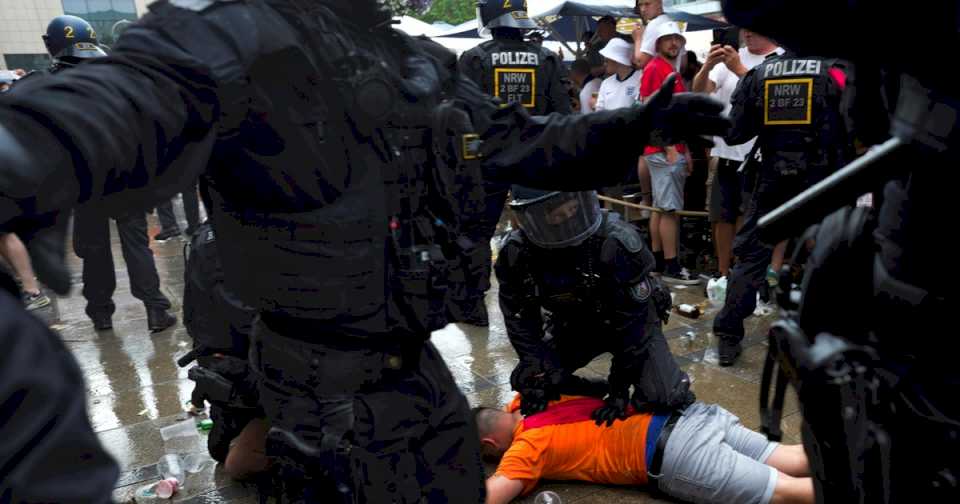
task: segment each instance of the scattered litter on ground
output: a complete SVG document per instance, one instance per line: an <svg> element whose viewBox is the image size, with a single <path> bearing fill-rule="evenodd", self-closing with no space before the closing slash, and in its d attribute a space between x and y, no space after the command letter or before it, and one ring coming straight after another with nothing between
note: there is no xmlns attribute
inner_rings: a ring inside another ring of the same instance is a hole
<svg viewBox="0 0 960 504"><path fill-rule="evenodd" d="M145 408L138 413L138 416L146 416L149 411L149 409Z"/></svg>
<svg viewBox="0 0 960 504"><path fill-rule="evenodd" d="M213 428L214 422L210 419L202 419L197 425L198 429L205 432L209 431Z"/></svg>
<svg viewBox="0 0 960 504"><path fill-rule="evenodd" d="M712 344L705 350L703 357L703 362L708 364L715 365L719 365L719 360L718 351L716 345Z"/></svg>

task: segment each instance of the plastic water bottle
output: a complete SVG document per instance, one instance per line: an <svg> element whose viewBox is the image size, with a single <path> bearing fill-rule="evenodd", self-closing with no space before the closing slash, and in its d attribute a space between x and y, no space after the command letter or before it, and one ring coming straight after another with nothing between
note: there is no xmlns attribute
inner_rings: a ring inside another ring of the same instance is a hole
<svg viewBox="0 0 960 504"><path fill-rule="evenodd" d="M535 497L534 504L562 504L562 500L558 494L552 491L542 491Z"/></svg>
<svg viewBox="0 0 960 504"><path fill-rule="evenodd" d="M709 279L707 286L707 295L712 305L716 306L721 305L725 302L727 282L727 277L720 277L722 278Z"/></svg>

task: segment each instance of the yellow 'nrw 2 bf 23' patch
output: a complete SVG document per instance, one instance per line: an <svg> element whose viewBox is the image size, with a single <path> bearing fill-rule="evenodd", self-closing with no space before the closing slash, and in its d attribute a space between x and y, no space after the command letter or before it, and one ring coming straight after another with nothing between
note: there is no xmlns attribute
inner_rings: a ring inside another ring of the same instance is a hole
<svg viewBox="0 0 960 504"><path fill-rule="evenodd" d="M494 68L494 90L495 96L509 103L518 103L527 108L532 108L536 107L536 98L534 92L536 85L536 69L530 68Z"/></svg>
<svg viewBox="0 0 960 504"><path fill-rule="evenodd" d="M774 79L765 81L764 102L764 125L808 125L812 123L812 104L813 78L796 78L794 79Z"/></svg>

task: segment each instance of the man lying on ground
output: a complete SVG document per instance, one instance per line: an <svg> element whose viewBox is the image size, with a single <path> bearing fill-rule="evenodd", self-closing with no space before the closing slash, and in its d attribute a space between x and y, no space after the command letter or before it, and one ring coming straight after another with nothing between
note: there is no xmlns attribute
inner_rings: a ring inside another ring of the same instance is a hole
<svg viewBox="0 0 960 504"><path fill-rule="evenodd" d="M504 411L488 408L474 408L484 456L500 460L496 473L487 480L487 504L507 503L532 491L540 479L563 480L581 480L604 484L629 485L654 485L666 495L689 502L731 504L814 503L814 491L807 458L801 445L780 445L743 426L737 417L719 406L695 402L681 413L670 415L635 413L609 427L598 426L589 416L603 402L599 399L577 396L564 396L540 413L525 417L519 411L520 395Z"/></svg>

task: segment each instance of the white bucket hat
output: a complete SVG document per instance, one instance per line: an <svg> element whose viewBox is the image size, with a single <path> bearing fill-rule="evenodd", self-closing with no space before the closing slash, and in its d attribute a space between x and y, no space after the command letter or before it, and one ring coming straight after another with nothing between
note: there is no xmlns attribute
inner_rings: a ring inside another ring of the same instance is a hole
<svg viewBox="0 0 960 504"><path fill-rule="evenodd" d="M604 48L599 51L600 55L624 65L630 66L632 65L631 58L633 51L633 45L619 38L613 38L608 41Z"/></svg>
<svg viewBox="0 0 960 504"><path fill-rule="evenodd" d="M661 24L658 31L657 35L657 42L660 38L671 35L679 35L684 40L684 44L686 43L686 39L680 26L677 22L673 21L669 21Z"/></svg>

